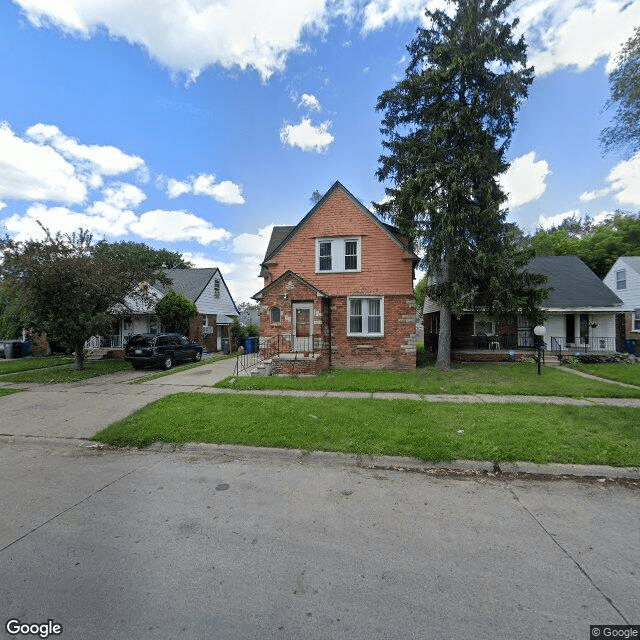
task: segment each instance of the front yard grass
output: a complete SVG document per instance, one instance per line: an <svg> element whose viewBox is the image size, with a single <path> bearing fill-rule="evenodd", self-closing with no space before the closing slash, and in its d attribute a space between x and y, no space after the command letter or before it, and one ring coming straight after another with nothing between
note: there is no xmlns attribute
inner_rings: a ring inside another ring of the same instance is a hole
<svg viewBox="0 0 640 640"><path fill-rule="evenodd" d="M42 369L70 364L73 363L73 357L67 356L49 356L51 357L36 358L4 359L0 360L0 377L5 374L37 369Z"/></svg>
<svg viewBox="0 0 640 640"><path fill-rule="evenodd" d="M458 364L449 372L440 371L432 365L411 371L378 370L374 371L344 370L333 370L314 377L251 377L229 378L217 384L218 387L241 389L280 389L385 392L411 392L421 394L480 394L562 396L578 398L587 397L605 397L640 398L640 388L632 389L613 384L586 379L566 371L559 367L543 367L542 375L537 375L536 363L507 363L503 364Z"/></svg>
<svg viewBox="0 0 640 640"><path fill-rule="evenodd" d="M604 378L628 384L640 386L640 363L630 364L627 362L619 362L615 363L583 364L579 363L568 365L573 368L580 371Z"/></svg>
<svg viewBox="0 0 640 640"><path fill-rule="evenodd" d="M586 407L525 404L478 404L428 403L404 400L365 400L181 393L154 402L129 417L110 426L95 436L94 440L121 446L145 446L157 441L177 443L198 442L331 451L354 454L407 456L428 461L447 461L455 459L502 461L528 461L540 463L602 464L616 466L640 466L640 409L604 406Z"/></svg>
<svg viewBox="0 0 640 640"><path fill-rule="evenodd" d="M70 383L124 370L131 370L131 364L120 360L102 360L95 362L85 363L85 369L81 371L73 370L73 359L67 359L69 363L58 366L47 366L40 368L33 368L0 375L0 381L19 383ZM5 370L1 367L0 372Z"/></svg>

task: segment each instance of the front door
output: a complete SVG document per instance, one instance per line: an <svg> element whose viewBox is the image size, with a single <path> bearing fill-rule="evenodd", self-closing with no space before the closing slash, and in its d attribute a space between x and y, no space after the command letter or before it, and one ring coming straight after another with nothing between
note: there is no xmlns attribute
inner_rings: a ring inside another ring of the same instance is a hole
<svg viewBox="0 0 640 640"><path fill-rule="evenodd" d="M313 303L293 303L293 351L300 352L313 351Z"/></svg>

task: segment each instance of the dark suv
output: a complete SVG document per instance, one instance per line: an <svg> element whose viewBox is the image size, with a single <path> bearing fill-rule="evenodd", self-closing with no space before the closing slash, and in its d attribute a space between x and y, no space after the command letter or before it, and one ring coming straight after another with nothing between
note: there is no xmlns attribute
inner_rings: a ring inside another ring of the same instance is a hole
<svg viewBox="0 0 640 640"><path fill-rule="evenodd" d="M158 334L137 334L130 337L125 348L124 359L129 362L137 369L147 366L160 366L165 369L171 369L174 363L190 361L196 362L201 359L204 347L200 344L191 342L183 335L175 333L162 333Z"/></svg>

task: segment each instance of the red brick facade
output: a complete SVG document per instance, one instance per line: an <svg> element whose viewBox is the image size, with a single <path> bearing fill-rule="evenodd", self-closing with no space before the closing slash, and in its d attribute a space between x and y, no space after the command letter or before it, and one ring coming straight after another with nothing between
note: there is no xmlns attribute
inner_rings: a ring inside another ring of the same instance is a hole
<svg viewBox="0 0 640 640"><path fill-rule="evenodd" d="M337 182L324 197L291 233L285 243L267 255L263 264L265 288L255 296L260 302L261 339L270 338L272 350L276 345L280 353L299 352L310 359L283 358L274 372L303 373L328 367L413 369L416 363L416 306L412 283L415 256L407 250L396 233L383 225ZM358 238L358 269L341 272L321 272L318 267L318 240L327 239ZM296 310L306 303L312 309L311 332L313 339L306 342L294 336ZM362 312L362 320L349 321L350 298L356 298L368 310ZM360 335L350 335L349 327L354 329Z"/></svg>

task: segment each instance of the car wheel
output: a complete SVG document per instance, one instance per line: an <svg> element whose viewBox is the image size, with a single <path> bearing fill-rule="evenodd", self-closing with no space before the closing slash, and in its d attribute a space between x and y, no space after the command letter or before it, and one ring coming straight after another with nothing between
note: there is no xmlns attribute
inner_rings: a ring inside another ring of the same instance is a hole
<svg viewBox="0 0 640 640"><path fill-rule="evenodd" d="M168 370L172 368L173 361L172 356L171 354L166 354L162 362L163 369Z"/></svg>
<svg viewBox="0 0 640 640"><path fill-rule="evenodd" d="M192 359L193 362L197 362L201 360L202 356L202 352L197 350Z"/></svg>

